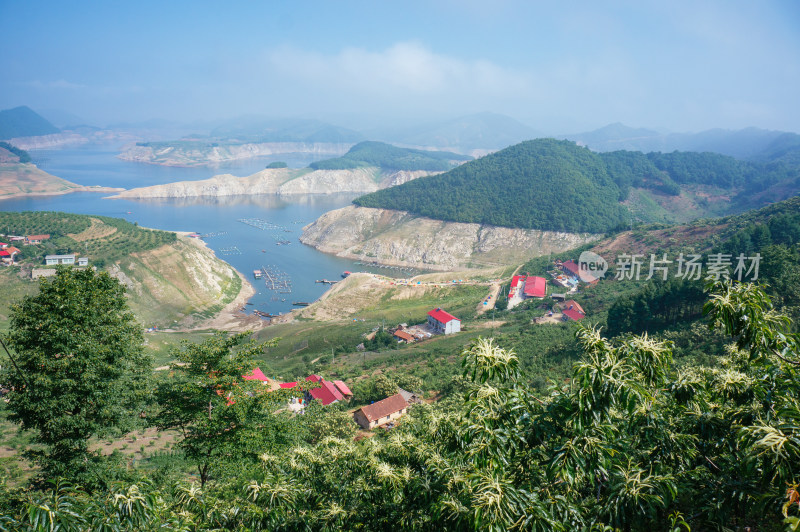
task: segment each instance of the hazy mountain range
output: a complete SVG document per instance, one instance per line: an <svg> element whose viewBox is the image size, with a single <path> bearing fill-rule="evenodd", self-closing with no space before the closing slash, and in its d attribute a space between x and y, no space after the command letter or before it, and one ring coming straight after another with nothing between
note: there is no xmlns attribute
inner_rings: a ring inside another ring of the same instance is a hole
<svg viewBox="0 0 800 532"><path fill-rule="evenodd" d="M246 116L224 121L184 124L158 120L150 120L135 124L114 124L107 129L182 130L195 132L177 140L221 140L229 142L328 142L352 144L366 140L378 140L403 146L442 149L473 155L481 155L527 140L546 137L571 140L598 152L623 150L649 152L691 151L720 153L741 159L764 160L800 160L800 134L761 129L754 127L738 130L713 129L696 133L678 133L630 127L617 122L592 131L562 135L549 135L507 116L493 113L480 113L441 121L400 128L390 126L360 131L314 119L274 118L259 116ZM0 111L0 139L46 135L61 132L54 123L71 131L85 130L89 125L78 126L82 119L65 111L47 110L40 114L25 106Z"/></svg>

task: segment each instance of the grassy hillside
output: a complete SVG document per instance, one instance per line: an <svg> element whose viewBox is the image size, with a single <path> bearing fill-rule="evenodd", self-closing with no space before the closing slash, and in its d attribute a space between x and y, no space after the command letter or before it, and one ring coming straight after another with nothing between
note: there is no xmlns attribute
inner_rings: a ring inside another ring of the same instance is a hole
<svg viewBox="0 0 800 532"><path fill-rule="evenodd" d="M38 245L17 245L21 250L17 266L0 269L0 327L5 326L9 304L24 295L35 292L37 283L29 279L32 268L44 268L44 255L74 253L88 257L91 265L108 271L127 285L131 306L141 323L147 326L170 327L193 327L214 316L238 296L242 288L242 281L232 267L217 258L199 243L170 232L144 229L121 219L52 212L0 212L0 234L50 234L51 238Z"/></svg>
<svg viewBox="0 0 800 532"><path fill-rule="evenodd" d="M21 106L11 109L0 111L0 140L20 137L45 135L58 133L61 131L48 121L26 106Z"/></svg>
<svg viewBox="0 0 800 532"><path fill-rule="evenodd" d="M402 170L413 171L417 170L434 171L447 171L460 162L470 160L471 157L448 152L420 150L395 147L381 142L367 141L355 145L343 157L314 162L309 165L312 169L348 169L375 166L388 170Z"/></svg>

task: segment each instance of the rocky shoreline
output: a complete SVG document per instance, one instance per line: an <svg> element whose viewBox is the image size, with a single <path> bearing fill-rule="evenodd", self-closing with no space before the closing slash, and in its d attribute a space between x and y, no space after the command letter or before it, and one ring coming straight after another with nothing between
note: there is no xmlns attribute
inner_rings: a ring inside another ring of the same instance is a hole
<svg viewBox="0 0 800 532"><path fill-rule="evenodd" d="M534 257L563 251L600 239L603 235L587 233L570 233L508 228L485 225L447 222L422 217L400 211L349 206L325 214L304 228L300 241L321 251L339 257L383 264L441 271L484 268L525 262Z"/></svg>
<svg viewBox="0 0 800 532"><path fill-rule="evenodd" d="M123 160L167 166L187 167L200 166L251 158L293 153L337 157L345 153L353 145L349 143L266 142L262 143L227 143L223 141L215 142L188 142L141 144L128 145L118 157Z"/></svg>

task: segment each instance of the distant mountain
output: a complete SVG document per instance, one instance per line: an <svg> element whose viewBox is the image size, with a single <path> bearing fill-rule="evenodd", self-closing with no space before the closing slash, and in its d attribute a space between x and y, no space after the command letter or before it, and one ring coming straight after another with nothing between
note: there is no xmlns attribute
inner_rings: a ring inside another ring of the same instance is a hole
<svg viewBox="0 0 800 532"><path fill-rule="evenodd" d="M0 140L22 137L46 135L58 133L61 131L44 118L25 105L11 109L0 111Z"/></svg>
<svg viewBox="0 0 800 532"><path fill-rule="evenodd" d="M271 119L260 117L244 117L229 122L215 128L211 131L210 136L217 139L226 140L234 140L244 142L313 142L354 143L364 140L364 136L359 132L320 121L311 119Z"/></svg>
<svg viewBox="0 0 800 532"><path fill-rule="evenodd" d="M38 114L43 117L55 126L64 129L74 130L76 127L83 126L87 126L88 122L82 118L72 113L59 109L38 109Z"/></svg>
<svg viewBox="0 0 800 532"><path fill-rule="evenodd" d="M753 157L753 160L775 162L781 162L791 164L800 165L800 135L793 133L784 133L776 138L759 153Z"/></svg>
<svg viewBox="0 0 800 532"><path fill-rule="evenodd" d="M668 152L675 151L712 152L743 159L766 160L762 153L774 142L787 133L779 131L765 130L753 127L740 130L713 129L697 133L663 133L653 130L641 128L632 128L619 123L615 123L593 131L559 137L584 145L597 152L624 150L648 152Z"/></svg>
<svg viewBox="0 0 800 532"><path fill-rule="evenodd" d="M541 137L541 133L505 115L486 112L457 118L441 122L431 123L412 128L396 130L375 131L376 137L389 142L422 147L435 147L467 153L477 150L490 151L497 150L522 141Z"/></svg>
<svg viewBox="0 0 800 532"><path fill-rule="evenodd" d="M385 169L405 171L447 171L459 163L472 159L471 157L450 152L421 150L401 148L380 142L372 141L365 141L354 146L344 155L338 158L314 162L309 165L313 169L339 170L373 166Z"/></svg>

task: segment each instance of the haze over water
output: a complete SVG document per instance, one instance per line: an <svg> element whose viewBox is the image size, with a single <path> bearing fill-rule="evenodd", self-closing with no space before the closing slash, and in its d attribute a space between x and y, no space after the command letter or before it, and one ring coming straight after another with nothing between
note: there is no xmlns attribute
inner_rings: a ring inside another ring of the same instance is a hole
<svg viewBox="0 0 800 532"><path fill-rule="evenodd" d="M165 230L195 232L209 236L203 240L221 258L243 273L258 292L252 299L248 312L257 309L270 313L288 312L293 301L315 301L329 286L315 283L317 279L339 280L343 271L378 271L391 276L395 271L384 269L378 270L354 265L353 261L324 254L298 241L303 226L311 222L324 213L350 204L355 195L311 195L292 197L265 195L186 199L110 200L105 193L74 193L58 196L28 197L0 201L0 211L58 211L124 218L141 226ZM39 150L31 152L35 162L45 171L82 185L95 185L128 188L166 183L175 181L203 179L222 172L242 176L261 170L269 160L282 160L294 167L305 166L314 159L297 156L280 156L267 159L253 159L217 167L177 168L127 162L114 158L119 151L110 146L92 146L61 150ZM253 279L253 270L266 265L273 265L290 275L293 287L292 294L279 294L266 289L264 281ZM254 217L282 227L264 230L237 221ZM290 240L291 244L277 245L276 238Z"/></svg>

